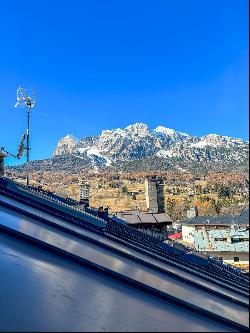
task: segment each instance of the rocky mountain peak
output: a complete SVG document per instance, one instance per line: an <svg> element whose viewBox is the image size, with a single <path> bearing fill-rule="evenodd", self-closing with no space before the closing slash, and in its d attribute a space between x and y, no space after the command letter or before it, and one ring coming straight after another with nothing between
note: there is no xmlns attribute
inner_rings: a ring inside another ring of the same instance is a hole
<svg viewBox="0 0 250 333"><path fill-rule="evenodd" d="M170 137L190 137L190 135L186 133L180 132L173 129L162 126L159 126L154 129L154 132L158 133L163 134Z"/></svg>
<svg viewBox="0 0 250 333"><path fill-rule="evenodd" d="M249 150L249 146L248 142L243 140L215 134L210 134L200 137L192 136L186 133L181 132L163 126L159 126L152 130L144 123L136 123L125 128L110 129L104 130L99 136L82 138L79 142L71 133L60 140L53 155L70 155L82 160L84 164L88 159L93 165L97 162L106 166L113 165L117 163L157 157L172 164L179 163L213 162L218 163L232 163L236 165L247 165Z"/></svg>
<svg viewBox="0 0 250 333"><path fill-rule="evenodd" d="M127 126L125 129L125 131L133 134L138 135L145 136L150 134L149 129L147 125L143 123L135 123L135 124Z"/></svg>
<svg viewBox="0 0 250 333"><path fill-rule="evenodd" d="M77 142L80 140L78 139L72 134L68 134L61 140L69 140Z"/></svg>
<svg viewBox="0 0 250 333"><path fill-rule="evenodd" d="M57 147L54 152L54 155L58 155L71 154L79 141L75 136L71 134L67 134L66 136L61 139L58 143Z"/></svg>

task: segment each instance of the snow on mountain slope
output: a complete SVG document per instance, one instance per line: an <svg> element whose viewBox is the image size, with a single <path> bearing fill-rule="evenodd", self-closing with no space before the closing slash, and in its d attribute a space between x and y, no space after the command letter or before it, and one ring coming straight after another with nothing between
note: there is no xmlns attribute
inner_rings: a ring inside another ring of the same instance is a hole
<svg viewBox="0 0 250 333"><path fill-rule="evenodd" d="M93 137L86 137L81 140L76 139L73 135L68 135L60 140L54 153L54 156L63 155L74 155L79 157L90 158L93 164L95 160L108 166L119 161L131 161L155 156L172 161L203 162L214 162L245 163L248 158L249 150L249 146L248 142L241 139L228 137L215 134L209 134L200 138L162 126L158 126L154 130L150 130L146 124L140 123L130 125L123 129L119 128L110 130L103 130L101 135Z"/></svg>
<svg viewBox="0 0 250 333"><path fill-rule="evenodd" d="M160 133L169 137L170 138L174 139L179 138L185 139L186 138L191 138L191 136L189 134L181 132L176 131L172 129L164 127L165 126L159 126L154 129L155 134L156 133Z"/></svg>

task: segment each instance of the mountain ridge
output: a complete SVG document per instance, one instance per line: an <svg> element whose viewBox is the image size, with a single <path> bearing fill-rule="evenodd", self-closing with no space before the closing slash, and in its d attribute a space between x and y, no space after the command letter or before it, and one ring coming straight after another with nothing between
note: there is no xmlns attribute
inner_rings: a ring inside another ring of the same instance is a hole
<svg viewBox="0 0 250 333"><path fill-rule="evenodd" d="M123 129L119 128L110 130L103 130L99 136L87 137L80 140L68 135L60 140L54 152L53 156L67 155L70 154L80 158L86 157L103 159L106 166L114 165L118 161L130 161L155 156L166 159L170 162L176 160L190 162L224 162L238 164L244 164L248 158L249 143L239 138L235 138L216 134L208 134L201 137L194 136L165 127L160 125L151 131L145 123L136 123Z"/></svg>
<svg viewBox="0 0 250 333"><path fill-rule="evenodd" d="M176 170L181 172L203 170L212 171L232 171L239 170L244 172L249 169L248 163L249 149L249 142L245 140L228 136L215 134L208 134L200 137L194 136L159 125L152 131L145 123L135 123L124 128L108 129L102 131L100 135L92 136L87 136L81 139L76 138L73 134L68 134L59 141L53 155L50 159L34 161L30 162L30 170L44 170L48 171L53 170L58 170L69 173L93 170L95 172L101 172L107 170L131 172L138 171L142 172L147 171L158 171ZM23 169L25 165L14 168Z"/></svg>

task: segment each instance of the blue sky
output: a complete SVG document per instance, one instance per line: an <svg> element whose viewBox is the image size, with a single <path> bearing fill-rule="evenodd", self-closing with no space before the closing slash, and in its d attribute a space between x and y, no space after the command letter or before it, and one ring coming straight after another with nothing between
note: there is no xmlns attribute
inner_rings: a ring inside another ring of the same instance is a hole
<svg viewBox="0 0 250 333"><path fill-rule="evenodd" d="M19 139L26 127L26 116L24 111L13 107L16 101L16 90L19 85L36 90L37 103L31 118L31 159L40 159L50 157L59 139L69 133L81 138L88 135L98 135L102 129L122 128L136 122L147 123L150 128L161 125L200 136L210 133L215 133L248 139L248 54L248 0L77 0L65 1L54 0L32 1L2 0L0 6L1 51L0 59L0 145L15 153ZM8 158L10 164L17 162Z"/></svg>

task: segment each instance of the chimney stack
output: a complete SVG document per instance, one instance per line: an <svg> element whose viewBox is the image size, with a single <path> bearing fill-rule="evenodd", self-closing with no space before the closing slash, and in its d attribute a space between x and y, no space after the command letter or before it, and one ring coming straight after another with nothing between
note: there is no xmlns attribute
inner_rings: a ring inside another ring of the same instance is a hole
<svg viewBox="0 0 250 333"><path fill-rule="evenodd" d="M164 184L161 180L157 180L156 177L148 177L145 179L146 199L147 211L151 212L152 213L158 213L165 212L164 195Z"/></svg>
<svg viewBox="0 0 250 333"><path fill-rule="evenodd" d="M79 182L80 196L80 204L84 206L85 207L89 207L89 190L90 186L87 182L81 181Z"/></svg>
<svg viewBox="0 0 250 333"><path fill-rule="evenodd" d="M191 208L187 211L187 218L193 218L198 216L198 208L195 206Z"/></svg>

